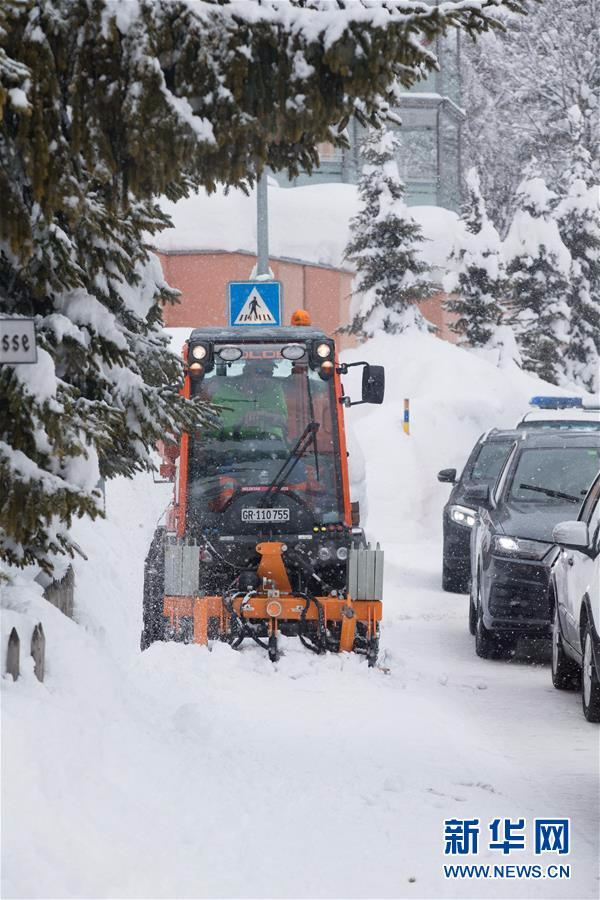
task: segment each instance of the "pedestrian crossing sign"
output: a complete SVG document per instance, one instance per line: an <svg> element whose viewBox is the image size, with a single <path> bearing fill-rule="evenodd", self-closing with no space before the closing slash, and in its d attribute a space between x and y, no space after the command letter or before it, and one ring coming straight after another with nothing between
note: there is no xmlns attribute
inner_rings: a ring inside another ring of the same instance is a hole
<svg viewBox="0 0 600 900"><path fill-rule="evenodd" d="M277 326L281 324L281 283L276 281L263 282L259 281L250 281L246 282L229 282L229 326Z"/></svg>

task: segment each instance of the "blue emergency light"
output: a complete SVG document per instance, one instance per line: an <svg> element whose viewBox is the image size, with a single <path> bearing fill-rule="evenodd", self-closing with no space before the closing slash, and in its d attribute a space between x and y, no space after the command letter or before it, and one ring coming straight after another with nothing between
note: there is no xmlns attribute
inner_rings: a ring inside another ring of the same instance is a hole
<svg viewBox="0 0 600 900"><path fill-rule="evenodd" d="M583 409L583 403L582 398L578 397L546 396L535 396L529 401L531 406L535 406L541 409L549 410L552 409L565 409L574 408Z"/></svg>

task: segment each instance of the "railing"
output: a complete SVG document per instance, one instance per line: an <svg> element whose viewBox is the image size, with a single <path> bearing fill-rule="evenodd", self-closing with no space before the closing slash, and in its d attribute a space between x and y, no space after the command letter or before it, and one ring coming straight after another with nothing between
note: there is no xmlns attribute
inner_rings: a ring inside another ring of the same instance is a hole
<svg viewBox="0 0 600 900"><path fill-rule="evenodd" d="M30 645L30 652L34 662L34 672L39 681L43 682L44 678L45 662L45 636L42 624L38 623L34 628L32 633ZM13 627L9 636L6 661L6 672L16 681L20 674L20 657L21 641L18 633L16 627Z"/></svg>

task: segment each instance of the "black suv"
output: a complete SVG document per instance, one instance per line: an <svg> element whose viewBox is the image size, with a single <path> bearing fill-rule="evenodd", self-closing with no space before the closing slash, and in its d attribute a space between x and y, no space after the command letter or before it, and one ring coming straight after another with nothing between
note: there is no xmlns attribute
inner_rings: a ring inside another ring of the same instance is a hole
<svg viewBox="0 0 600 900"><path fill-rule="evenodd" d="M444 590L462 593L468 592L470 576L470 543L471 531L479 503L474 504L466 499L466 492L474 486L493 486L514 443L524 433L511 430L491 429L479 438L469 456L460 478L457 479L457 469L443 469L438 474L438 480L454 485L443 511L443 561L442 584Z"/></svg>
<svg viewBox="0 0 600 900"><path fill-rule="evenodd" d="M589 488L600 468L600 434L596 432L554 432L542 430L538 433L522 431L494 488L473 487L469 493L475 504L480 503L472 532L471 551L472 580L469 622L470 630L475 634L477 655L486 658L501 656L513 649L516 639L522 636L549 637L551 624L550 569L559 551L553 540L553 528L560 522L575 519Z"/></svg>

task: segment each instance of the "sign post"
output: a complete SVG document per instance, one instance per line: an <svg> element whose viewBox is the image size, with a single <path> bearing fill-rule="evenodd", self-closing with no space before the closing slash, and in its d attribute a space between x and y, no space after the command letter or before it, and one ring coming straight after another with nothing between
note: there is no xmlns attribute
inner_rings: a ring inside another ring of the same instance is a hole
<svg viewBox="0 0 600 900"><path fill-rule="evenodd" d="M268 222L268 179L266 169L264 169L257 181L257 260L255 277L272 277L269 267Z"/></svg>
<svg viewBox="0 0 600 900"><path fill-rule="evenodd" d="M0 318L0 364L35 364L37 360L37 351L34 320L30 318Z"/></svg>

